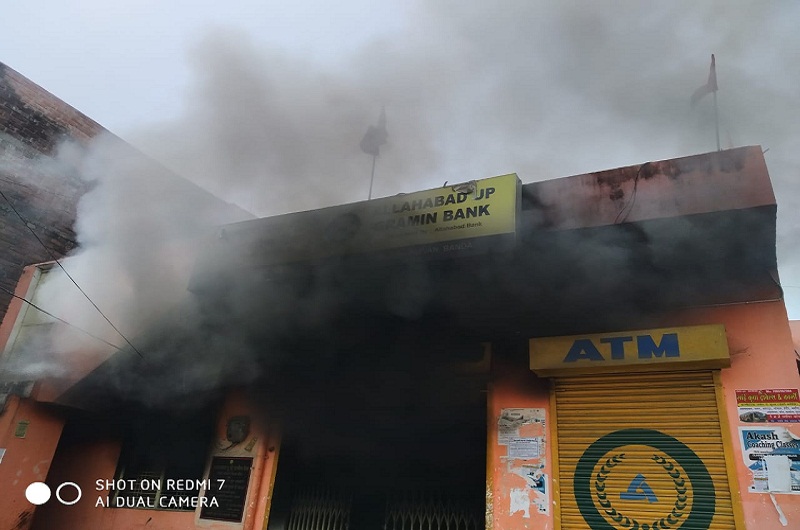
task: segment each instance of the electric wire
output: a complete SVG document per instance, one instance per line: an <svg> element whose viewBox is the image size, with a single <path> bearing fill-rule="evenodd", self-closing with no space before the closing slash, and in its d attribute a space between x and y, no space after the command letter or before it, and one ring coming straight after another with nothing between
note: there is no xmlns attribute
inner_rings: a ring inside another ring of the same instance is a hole
<svg viewBox="0 0 800 530"><path fill-rule="evenodd" d="M0 189L0 195L8 204L11 209L36 239L54 263L55 262L68 278L112 328L137 354L140 358L144 359L143 355L131 342L111 321L72 277L53 253L45 244L15 207L8 197Z"/></svg>
<svg viewBox="0 0 800 530"><path fill-rule="evenodd" d="M647 162L639 166L637 173L634 180L634 184L632 192L630 201L623 206L623 207L618 213L614 221L614 224L618 224L624 222L632 210L636 200L637 191L639 179L641 175L642 169L650 164L650 162ZM623 214L624 212L624 217L620 218Z"/></svg>
<svg viewBox="0 0 800 530"><path fill-rule="evenodd" d="M83 333L90 337L116 349L122 352L122 348L98 336L51 313L23 297L16 294L2 286L0 286L0 290L10 295L14 298L18 299L44 314L58 321Z"/></svg>

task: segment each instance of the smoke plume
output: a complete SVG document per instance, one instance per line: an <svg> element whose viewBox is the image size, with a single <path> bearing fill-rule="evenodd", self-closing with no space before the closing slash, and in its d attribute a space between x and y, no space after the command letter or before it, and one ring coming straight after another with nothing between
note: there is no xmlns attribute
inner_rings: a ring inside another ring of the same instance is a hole
<svg viewBox="0 0 800 530"><path fill-rule="evenodd" d="M788 22L800 15L795 4L746 4L673 2L659 5L563 2L555 4L509 2L499 6L444 2L416 6L413 29L376 39L333 65L268 46L238 30L222 29L206 33L188 52L192 81L181 117L128 132L127 139L167 167L224 200L262 217L366 199L372 159L359 150L359 141L385 105L389 138L376 162L374 195L379 197L514 172L527 182L715 150L714 119L710 97L690 110L689 97L707 78L711 52L716 53L722 147L759 144L771 150L766 155L780 205L778 250L785 276L797 279L800 261L791 242L797 230L798 183L792 176L800 165L796 149L800 108L794 102L800 71L780 67L791 63L800 38ZM140 348L151 363L170 358L192 362L181 384L190 389L215 389L262 370L265 344L254 345L245 331L260 325L235 298L228 307L238 326L195 328L193 323L208 321L186 288L201 237L213 232L214 226L238 219L233 208L213 208L178 188L165 189L164 172L109 139L100 138L80 155L80 170L96 187L81 200L78 224L80 250L64 264L125 335L145 342ZM55 272L40 296L49 309L113 342L122 341L75 293L73 285ZM287 333L306 333L341 309L322 278L308 296L274 300L280 304L297 304L302 320L281 323ZM413 309L424 303L430 280L424 275L397 282L387 310L401 318L413 318ZM281 345L269 344L276 359L287 359ZM225 343L225 357L214 352Z"/></svg>

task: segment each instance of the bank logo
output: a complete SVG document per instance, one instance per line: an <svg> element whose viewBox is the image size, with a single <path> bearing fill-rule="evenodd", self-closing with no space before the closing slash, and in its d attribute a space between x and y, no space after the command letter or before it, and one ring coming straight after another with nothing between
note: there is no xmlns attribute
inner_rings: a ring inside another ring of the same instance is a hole
<svg viewBox="0 0 800 530"><path fill-rule="evenodd" d="M702 460L687 446L678 440L659 431L648 429L623 429L603 436L589 446L578 461L573 482L576 503L584 520L592 530L630 530L636 528L644 530L691 528L695 530L707 530L710 526L716 510L714 484Z"/></svg>
<svg viewBox="0 0 800 530"><path fill-rule="evenodd" d="M647 483L645 477L641 474L637 474L629 485L626 492L620 493L619 498L625 500L646 500L651 503L658 502L658 499L652 489Z"/></svg>

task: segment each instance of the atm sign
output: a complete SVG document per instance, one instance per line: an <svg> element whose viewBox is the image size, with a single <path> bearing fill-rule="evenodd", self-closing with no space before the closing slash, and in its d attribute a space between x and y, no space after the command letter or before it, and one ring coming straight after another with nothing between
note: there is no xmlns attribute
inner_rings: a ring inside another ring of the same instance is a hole
<svg viewBox="0 0 800 530"><path fill-rule="evenodd" d="M530 368L541 376L637 371L681 370L728 367L730 362L724 327L719 325L668 328L588 335L530 339Z"/></svg>

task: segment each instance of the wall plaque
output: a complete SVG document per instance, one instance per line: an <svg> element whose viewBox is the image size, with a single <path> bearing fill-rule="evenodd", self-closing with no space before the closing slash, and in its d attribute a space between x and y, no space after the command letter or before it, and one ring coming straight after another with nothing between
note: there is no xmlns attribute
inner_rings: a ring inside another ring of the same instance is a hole
<svg viewBox="0 0 800 530"><path fill-rule="evenodd" d="M208 500L204 504L201 510L200 518L232 522L238 522L242 520L247 493L253 458L237 457L226 457L218 456L213 458L209 473L210 487L206 489L205 496ZM216 503L211 503L211 498L216 499Z"/></svg>

